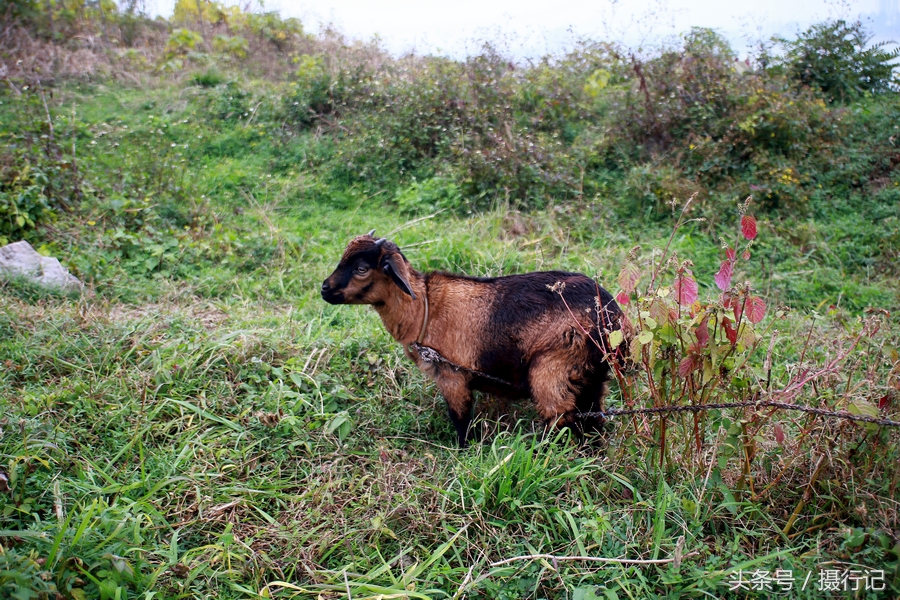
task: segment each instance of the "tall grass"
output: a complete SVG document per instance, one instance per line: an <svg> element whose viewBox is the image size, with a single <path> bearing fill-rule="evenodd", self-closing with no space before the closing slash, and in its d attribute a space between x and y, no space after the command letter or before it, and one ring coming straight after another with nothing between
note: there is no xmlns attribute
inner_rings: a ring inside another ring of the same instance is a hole
<svg viewBox="0 0 900 600"><path fill-rule="evenodd" d="M540 269L574 269L596 277L625 305L631 326L616 347L631 360L610 389L611 406L656 406L773 396L813 405L896 416L898 372L896 164L891 138L899 105L891 94L867 96L846 107L780 73L737 72L717 37L695 31L682 48L642 58L602 43L522 69L489 50L465 63L418 57L395 61L375 48L301 36L277 43L278 25L262 18L248 34L210 23L193 50L178 51L183 73L160 71L168 30L127 86L107 78L101 86L60 77L44 98L15 73L0 96L1 194L17 200L28 185L49 207L16 230L87 282L92 293L73 299L16 281L0 283L0 595L24 598L484 597L488 598L769 597L770 590L728 591L739 573L791 571L813 598L823 571L882 572L887 591L862 590L860 597L898 593L897 432L869 425L753 409L615 420L586 447L536 426L530 405L478 398L483 443L460 453L437 391L404 357L371 313L326 306L316 292L349 237L375 227L399 243L416 267L492 275ZM212 35L247 35L248 57L239 58L240 42L212 44ZM22 176L52 167L62 186ZM52 123L60 154L42 140ZM77 181L82 198L57 195ZM673 232L684 201L700 192ZM632 137L634 123L649 124L645 137Z"/></svg>

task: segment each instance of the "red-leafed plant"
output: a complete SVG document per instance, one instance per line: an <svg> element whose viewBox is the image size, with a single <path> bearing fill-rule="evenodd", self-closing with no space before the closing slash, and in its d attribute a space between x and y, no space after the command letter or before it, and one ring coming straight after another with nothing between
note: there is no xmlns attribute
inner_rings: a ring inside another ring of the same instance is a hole
<svg viewBox="0 0 900 600"><path fill-rule="evenodd" d="M876 316L862 321L860 330L834 344L829 360L788 373L780 388L772 376L772 357L778 333L773 326L785 317L786 309L771 311L746 274L753 272L752 249L760 230L750 210L750 197L740 207L740 223L732 242L723 242L722 258L717 272L698 272L691 261L677 256L670 250L676 232L685 224L692 198L683 206L666 247L649 262L640 263L637 248L633 249L617 277L619 289L616 298L625 315L621 330L608 333L609 349L620 360L610 360L619 384L620 400L613 395L612 403L620 401L627 408L658 407L741 402L766 399L782 402L816 401L801 394L818 382L837 377L861 340L875 333L881 321ZM720 458L740 457L742 467L739 479L754 493L751 465L763 427L778 446L789 444L785 425L793 415L745 408L743 417L733 421L718 412L667 413L653 416L637 416L617 426L633 426L635 435L658 443L660 466L671 460L672 445L667 443L667 427L674 423L681 425L684 451L680 458L690 464L722 426L727 436L724 444L718 450ZM859 413L878 412L874 405L858 395L842 397L840 408ZM799 359L804 363L805 347Z"/></svg>
<svg viewBox="0 0 900 600"><path fill-rule="evenodd" d="M614 352L624 355L637 369L617 372L624 403L628 406L663 406L706 403L712 398L717 402L746 400L753 392L748 379L743 372L750 356L756 351L762 336L755 330L766 314L766 303L753 292L750 282L732 283L736 265L750 260L750 248L757 232L755 219L747 213L750 199L741 206L742 217L738 241L743 237L744 247L739 255L737 244L726 246L718 273L712 278L720 293L709 301L701 301L700 288L690 260L682 260L669 251L676 232L684 223L692 198L683 208L666 247L651 271L649 283L645 290L638 290L641 271L632 255L616 279L622 288L617 297L626 315L622 330L611 335L609 341ZM694 450L702 447L702 414L694 413ZM665 416L659 422L661 448L665 449ZM663 451L659 457L661 463L665 457Z"/></svg>

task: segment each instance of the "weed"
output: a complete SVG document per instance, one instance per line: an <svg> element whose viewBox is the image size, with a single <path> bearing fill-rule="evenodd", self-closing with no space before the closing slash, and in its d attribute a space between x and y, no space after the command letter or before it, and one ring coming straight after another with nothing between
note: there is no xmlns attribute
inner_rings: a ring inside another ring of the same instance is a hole
<svg viewBox="0 0 900 600"><path fill-rule="evenodd" d="M193 76L193 80L196 85L203 87L215 87L221 84L224 80L221 74L217 70L209 69L201 73L198 73Z"/></svg>

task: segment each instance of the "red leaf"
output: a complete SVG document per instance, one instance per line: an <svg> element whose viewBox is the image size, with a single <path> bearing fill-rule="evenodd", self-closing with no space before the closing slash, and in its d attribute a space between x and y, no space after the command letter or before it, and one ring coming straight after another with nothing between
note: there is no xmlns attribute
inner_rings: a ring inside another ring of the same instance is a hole
<svg viewBox="0 0 900 600"><path fill-rule="evenodd" d="M694 304L698 297L698 286L690 271L686 271L677 277L674 285L675 297L677 302L682 306Z"/></svg>
<svg viewBox="0 0 900 600"><path fill-rule="evenodd" d="M632 263L626 263L617 278L617 280L620 286L625 292L629 294L635 290L641 277L641 273L637 266Z"/></svg>
<svg viewBox="0 0 900 600"><path fill-rule="evenodd" d="M774 431L774 435L776 440L779 444L783 444L785 437L784 432L780 424L775 424L773 429Z"/></svg>
<svg viewBox="0 0 900 600"><path fill-rule="evenodd" d="M618 294L617 293L616 299L617 303L621 305L626 305L629 303L630 299L628 294L623 291Z"/></svg>
<svg viewBox="0 0 900 600"><path fill-rule="evenodd" d="M698 326L696 332L696 336L699 343L701 347L707 345L709 338L709 330L708 326L709 318L707 315Z"/></svg>
<svg viewBox="0 0 900 600"><path fill-rule="evenodd" d="M654 299L649 309L650 316L661 326L667 323L671 320L677 319L677 316L673 319L670 315L669 309L661 299Z"/></svg>
<svg viewBox="0 0 900 600"><path fill-rule="evenodd" d="M729 319L725 318L723 321L724 328L727 338L732 345L736 344L737 340L737 331L733 324Z"/></svg>
<svg viewBox="0 0 900 600"><path fill-rule="evenodd" d="M735 250L729 247L726 250L726 256L728 260L733 261L736 259L736 254Z"/></svg>
<svg viewBox="0 0 900 600"><path fill-rule="evenodd" d="M745 309L746 314L751 323L756 324L762 320L766 311L766 304L762 299L756 296L751 296L747 298Z"/></svg>
<svg viewBox="0 0 900 600"><path fill-rule="evenodd" d="M680 361L678 368L678 372L681 377L686 377L692 372L698 368L698 362L693 354Z"/></svg>
<svg viewBox="0 0 900 600"><path fill-rule="evenodd" d="M723 291L727 290L730 286L733 273L733 264L732 260L726 260L721 263L719 271L715 277L716 286Z"/></svg>
<svg viewBox="0 0 900 600"><path fill-rule="evenodd" d="M879 400L879 404L878 405L880 410L885 410L888 406L890 398L890 394L886 394Z"/></svg>
<svg viewBox="0 0 900 600"><path fill-rule="evenodd" d="M757 225L754 217L750 215L744 215L741 219L741 231L744 238L748 240L753 240L757 235Z"/></svg>
<svg viewBox="0 0 900 600"><path fill-rule="evenodd" d="M743 315L743 308L742 304L735 299L732 302L731 306L734 317L736 323L740 322Z"/></svg>
<svg viewBox="0 0 900 600"><path fill-rule="evenodd" d="M742 254L742 259L746 261L750 259L751 255L749 251L750 250L745 250Z"/></svg>

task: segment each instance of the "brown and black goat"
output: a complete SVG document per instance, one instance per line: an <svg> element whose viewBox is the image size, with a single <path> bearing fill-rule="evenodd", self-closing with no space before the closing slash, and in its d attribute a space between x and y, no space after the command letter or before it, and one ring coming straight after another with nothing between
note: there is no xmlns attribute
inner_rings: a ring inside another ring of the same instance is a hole
<svg viewBox="0 0 900 600"><path fill-rule="evenodd" d="M437 272L421 273L414 270L395 243L373 237L374 231L350 241L335 271L322 283L321 296L330 304L369 304L375 308L387 329L421 370L435 380L444 397L461 446L465 446L473 405L473 391L478 390L510 397L531 397L544 420L570 427L578 433L597 424L581 421L577 413L597 410L609 377L604 333L618 328L622 312L610 294L589 277L581 274L557 271L537 272L493 278L483 278ZM440 353L449 364L424 360L410 345L415 342Z"/></svg>

